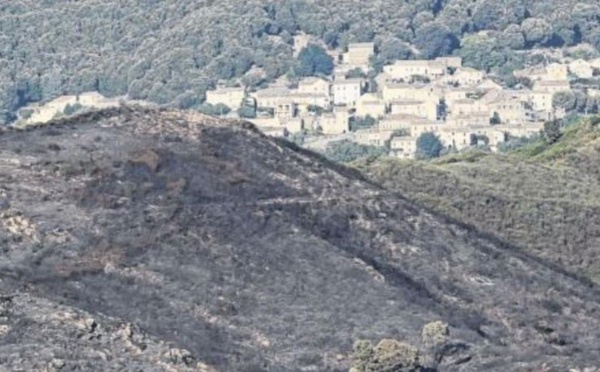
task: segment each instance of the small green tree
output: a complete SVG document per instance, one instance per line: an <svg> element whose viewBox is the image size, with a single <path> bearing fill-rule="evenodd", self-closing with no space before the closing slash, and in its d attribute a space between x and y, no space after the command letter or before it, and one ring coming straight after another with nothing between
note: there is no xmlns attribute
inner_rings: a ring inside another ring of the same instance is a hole
<svg viewBox="0 0 600 372"><path fill-rule="evenodd" d="M198 111L204 114L209 115L216 115L214 106L212 104L208 103L204 103L198 107Z"/></svg>
<svg viewBox="0 0 600 372"><path fill-rule="evenodd" d="M256 111L254 108L245 106L246 107L242 107L237 110L238 115L242 118L256 118Z"/></svg>
<svg viewBox="0 0 600 372"><path fill-rule="evenodd" d="M354 68L346 73L345 76L347 79L356 78L366 78L367 75L364 72L361 68Z"/></svg>
<svg viewBox="0 0 600 372"><path fill-rule="evenodd" d="M215 115L226 115L231 112L231 108L226 105L222 103L219 103L215 105L214 106L213 108Z"/></svg>
<svg viewBox="0 0 600 372"><path fill-rule="evenodd" d="M334 67L333 60L324 49L319 46L311 44L301 50L298 56L298 60L299 64L296 71L299 76L312 76L317 74L328 75L332 73Z"/></svg>
<svg viewBox="0 0 600 372"><path fill-rule="evenodd" d="M417 158L422 159L429 159L439 157L442 150L443 150L443 146L439 138L434 133L428 132L422 134L418 137L416 145L417 147Z"/></svg>
<svg viewBox="0 0 600 372"><path fill-rule="evenodd" d="M83 107L82 105L78 103L73 103L75 104L67 104L63 110L63 114L67 116L72 115L77 112L81 110Z"/></svg>
<svg viewBox="0 0 600 372"><path fill-rule="evenodd" d="M497 125L501 124L501 120L500 115L496 112L494 112L492 118L490 118L490 124L493 125Z"/></svg>
<svg viewBox="0 0 600 372"><path fill-rule="evenodd" d="M577 104L577 99L574 93L569 91L563 92L558 92L553 95L552 104L553 102L553 107L558 108L563 108L567 111L571 111L575 109Z"/></svg>
<svg viewBox="0 0 600 372"><path fill-rule="evenodd" d="M384 147L365 145L360 144L347 140L342 140L329 143L326 148L325 155L332 160L343 163L347 163L364 158L377 158L387 154L388 150Z"/></svg>
<svg viewBox="0 0 600 372"><path fill-rule="evenodd" d="M548 144L552 144L558 141L562 135L561 130L561 124L559 120L551 120L553 121L548 121L544 123L543 135L545 140Z"/></svg>

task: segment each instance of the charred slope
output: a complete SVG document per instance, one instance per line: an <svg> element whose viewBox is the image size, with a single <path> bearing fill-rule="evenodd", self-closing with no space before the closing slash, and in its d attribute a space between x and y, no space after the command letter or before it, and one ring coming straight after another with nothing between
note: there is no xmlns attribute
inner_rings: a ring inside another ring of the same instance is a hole
<svg viewBox="0 0 600 372"><path fill-rule="evenodd" d="M417 343L423 324L440 319L450 323L452 337L470 348L463 365L443 365L442 369L493 370L548 366L558 368L594 366L600 351L599 293L594 287L502 243L485 238L473 230L420 209L398 195L365 181L361 176L282 141L268 139L247 124L223 122L183 113L125 108L93 113L30 131L0 135L0 181L2 208L0 291L7 297L5 311L0 313L0 364L33 368L55 363L87 369L108 370L123 368L129 358L146 371L185 367L194 357L204 368L230 371L347 370L348 354L355 339L391 337ZM32 347L40 350L34 359L26 355Z"/></svg>

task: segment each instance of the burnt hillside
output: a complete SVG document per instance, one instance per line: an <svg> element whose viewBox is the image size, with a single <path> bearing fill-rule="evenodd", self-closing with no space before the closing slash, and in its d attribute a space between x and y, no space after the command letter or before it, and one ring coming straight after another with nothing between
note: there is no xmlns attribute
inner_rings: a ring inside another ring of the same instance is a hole
<svg viewBox="0 0 600 372"><path fill-rule="evenodd" d="M443 360L439 370L538 370L544 365L560 370L595 366L598 353L600 293L592 285L503 243L487 238L467 227L421 209L402 197L364 180L358 173L337 166L285 142L266 138L247 123L229 122L178 112L124 108L87 114L25 132L8 132L0 136L1 251L0 267L0 365L28 370L46 368L109 370L136 368L147 370L297 371L347 371L352 343L358 339L396 338L418 345L423 324L440 319L450 324L452 340L461 346L462 356Z"/></svg>

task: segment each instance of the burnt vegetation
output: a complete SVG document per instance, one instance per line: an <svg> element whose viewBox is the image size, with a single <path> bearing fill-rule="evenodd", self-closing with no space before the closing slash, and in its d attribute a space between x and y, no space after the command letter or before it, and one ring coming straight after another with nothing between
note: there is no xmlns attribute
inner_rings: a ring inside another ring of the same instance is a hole
<svg viewBox="0 0 600 372"><path fill-rule="evenodd" d="M359 173L285 141L266 138L249 123L220 121L199 114L125 107L80 115L26 132L8 132L0 137L0 196L5 200L0 233L4 249L0 255L0 295L10 295L13 305L0 309L0 364L35 369L55 365L92 370L108 370L136 366L145 370L197 368L238 371L342 371L354 367L361 371L378 371L386 368L502 370L548 366L557 369L595 367L598 352L600 294L592 284L520 249L414 204L403 196L367 180ZM32 347L40 351L34 359L27 356ZM103 349L104 358L93 353Z"/></svg>

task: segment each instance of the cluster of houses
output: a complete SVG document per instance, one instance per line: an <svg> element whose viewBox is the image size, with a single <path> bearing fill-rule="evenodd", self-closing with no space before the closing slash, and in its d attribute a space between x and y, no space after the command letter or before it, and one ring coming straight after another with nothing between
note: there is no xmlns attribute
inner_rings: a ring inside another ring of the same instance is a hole
<svg viewBox="0 0 600 372"><path fill-rule="evenodd" d="M214 105L223 104L235 109L249 102L257 109L257 117L250 120L269 135L282 136L302 132L334 139L342 137L349 138L357 143L380 146L387 145L393 155L404 158L415 157L417 140L422 133L431 132L437 135L445 147L459 150L476 144L485 143L493 150L510 136L527 136L540 131L545 121L563 117L565 111L552 106L555 93L571 90L569 77L591 78L600 66L600 61L575 61L569 64L555 63L515 72L515 77L527 77L532 83L532 88L508 89L496 83L482 71L463 66L460 57L445 57L432 60L400 60L388 66L372 81L362 78L348 77L348 72L359 69L365 72L369 71L369 62L375 51L373 43L357 43L349 45L347 53L333 55L336 66L332 77L324 78L310 77L300 80L294 88L281 84L249 93L243 88L221 88L207 92L207 102ZM375 124L369 128L351 130L351 123L367 117L373 118Z"/></svg>

